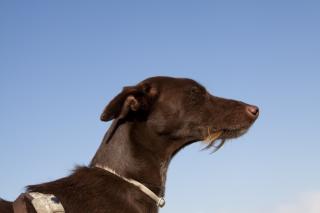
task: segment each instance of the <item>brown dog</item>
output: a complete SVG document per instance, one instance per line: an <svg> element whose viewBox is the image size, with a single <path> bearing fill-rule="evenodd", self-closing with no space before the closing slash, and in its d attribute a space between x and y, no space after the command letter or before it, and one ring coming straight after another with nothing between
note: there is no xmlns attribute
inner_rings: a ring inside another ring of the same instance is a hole
<svg viewBox="0 0 320 213"><path fill-rule="evenodd" d="M257 118L259 111L257 107L233 100L224 99L210 95L203 86L192 80L188 79L165 77L155 77L144 80L136 86L126 87L108 104L101 115L101 121L107 121L114 120L102 142L89 167L78 167L70 176L54 181L38 185L28 186L27 191L54 195L61 201L66 213L155 213L163 203L157 203L157 198L164 196L166 173L170 161L177 152L187 145L197 141L208 141L208 147L220 148L226 139L238 137L245 133ZM12 203L5 201L0 201L0 213L13 213ZM27 196L22 196L22 201L25 202L26 212L36 212ZM156 198L152 198L149 193L141 189L141 185L152 191ZM218 141L220 145L214 145Z"/></svg>

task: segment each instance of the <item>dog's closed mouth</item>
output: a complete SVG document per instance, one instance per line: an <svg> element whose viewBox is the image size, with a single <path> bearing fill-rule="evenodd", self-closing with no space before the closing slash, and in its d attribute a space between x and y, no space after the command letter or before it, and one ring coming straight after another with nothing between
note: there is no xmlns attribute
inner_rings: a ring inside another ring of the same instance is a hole
<svg viewBox="0 0 320 213"><path fill-rule="evenodd" d="M239 137L247 132L249 128L247 128L241 127L243 128L233 129L226 129L222 130L223 134L221 134L221 138L226 139L230 139Z"/></svg>
<svg viewBox="0 0 320 213"><path fill-rule="evenodd" d="M228 129L224 129L216 130L212 132L211 132L209 127L208 129L208 133L206 137L205 137L203 141L208 144L203 150L208 149L213 147L214 148L212 152L213 153L219 150L225 143L227 139L230 139L238 137L244 134L248 131L248 128L247 128L241 127L243 128Z"/></svg>

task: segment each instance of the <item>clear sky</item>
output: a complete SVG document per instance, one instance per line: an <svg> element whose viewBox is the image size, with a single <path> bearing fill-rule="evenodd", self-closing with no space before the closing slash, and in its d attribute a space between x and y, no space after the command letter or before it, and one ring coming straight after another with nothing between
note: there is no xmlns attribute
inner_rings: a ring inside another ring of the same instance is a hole
<svg viewBox="0 0 320 213"><path fill-rule="evenodd" d="M0 5L0 184L0 197L12 200L22 191L25 185L52 180L68 174L76 164L88 164L95 152L109 124L98 121L101 111L108 102L123 86L132 85L150 76L165 75L194 78L216 95L240 100L260 106L261 111L260 117L247 135L228 143L214 155L200 149L204 146L199 143L189 146L176 156L169 168L166 196L167 205L160 213L186 212L195 213L320 213L320 2L307 0L225 1L166 1L73 1L51 0L27 1L1 0Z"/></svg>

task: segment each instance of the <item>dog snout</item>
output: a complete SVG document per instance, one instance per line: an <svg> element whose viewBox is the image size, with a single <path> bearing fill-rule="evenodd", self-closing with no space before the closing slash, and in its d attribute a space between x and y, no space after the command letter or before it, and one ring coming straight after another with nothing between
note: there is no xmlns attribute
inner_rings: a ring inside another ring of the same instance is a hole
<svg viewBox="0 0 320 213"><path fill-rule="evenodd" d="M255 119L258 117L259 113L259 108L256 106L252 105L248 105L246 108L246 112L247 112L249 116Z"/></svg>

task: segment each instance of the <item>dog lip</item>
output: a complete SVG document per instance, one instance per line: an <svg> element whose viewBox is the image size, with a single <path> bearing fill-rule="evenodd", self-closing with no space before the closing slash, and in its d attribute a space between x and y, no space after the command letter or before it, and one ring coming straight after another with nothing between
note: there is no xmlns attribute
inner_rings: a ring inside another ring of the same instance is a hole
<svg viewBox="0 0 320 213"><path fill-rule="evenodd" d="M252 124L248 124L250 125L236 125L229 127L219 129L221 130L215 130L218 131L237 131L246 130L250 128Z"/></svg>
<svg viewBox="0 0 320 213"><path fill-rule="evenodd" d="M247 132L250 126L248 127L241 127L243 126L236 128L226 128L222 129L222 133L220 137L220 138L225 139L236 138L240 136L241 136Z"/></svg>

